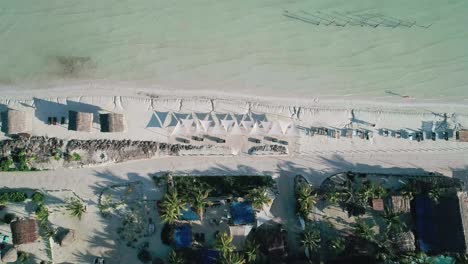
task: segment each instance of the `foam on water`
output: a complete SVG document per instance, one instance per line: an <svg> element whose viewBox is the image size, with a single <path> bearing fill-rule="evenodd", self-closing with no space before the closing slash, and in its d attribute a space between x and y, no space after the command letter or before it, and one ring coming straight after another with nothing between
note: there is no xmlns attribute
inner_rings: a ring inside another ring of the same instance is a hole
<svg viewBox="0 0 468 264"><path fill-rule="evenodd" d="M96 79L110 81L146 82L170 88L244 92L267 95L276 94L296 96L349 95L383 96L388 90L396 94L429 98L436 97L468 97L468 30L467 1L461 0L446 1L432 0L428 1L322 0L315 1L255 0L245 1L195 0L191 1L135 0L114 1L110 0L59 0L37 1L16 0L0 2L0 84L13 85L28 82L40 87L54 81L66 79ZM311 13L319 11L327 13L342 12L376 13L417 22L431 27L387 27L333 26L315 25L284 16L284 10L300 13L304 11ZM59 58L83 58L77 66Z"/></svg>

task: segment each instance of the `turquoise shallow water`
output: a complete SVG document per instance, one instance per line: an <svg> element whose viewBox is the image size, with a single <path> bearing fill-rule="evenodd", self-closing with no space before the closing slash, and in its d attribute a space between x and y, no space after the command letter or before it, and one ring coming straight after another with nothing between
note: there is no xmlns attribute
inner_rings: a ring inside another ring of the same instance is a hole
<svg viewBox="0 0 468 264"><path fill-rule="evenodd" d="M359 95L380 96L389 91L397 94L421 97L468 97L468 30L467 1L411 1L339 0L297 1L273 0L229 1L211 0L177 1L147 0L98 1L68 0L29 1L21 0L10 1L2 0L0 6L0 84L32 83L35 88L51 82L66 79L92 79L151 83L170 88L246 92L258 94L281 94L307 96L328 95ZM418 26L397 28L348 26L342 27L311 24L284 16L283 11L314 14L318 11L328 13L379 14L432 26L426 29ZM76 65L71 66L59 58L79 57L84 59Z"/></svg>

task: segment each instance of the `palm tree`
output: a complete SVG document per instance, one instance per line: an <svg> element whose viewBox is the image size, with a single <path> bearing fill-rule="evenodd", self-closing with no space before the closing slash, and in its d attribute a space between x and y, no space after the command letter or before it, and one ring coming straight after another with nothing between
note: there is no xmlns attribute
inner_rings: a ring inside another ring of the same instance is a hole
<svg viewBox="0 0 468 264"><path fill-rule="evenodd" d="M178 195L176 191L172 191L168 192L164 195L163 200L161 204L161 218L162 222L172 224L175 222L182 213L181 211L186 208L185 207L185 203L178 197Z"/></svg>
<svg viewBox="0 0 468 264"><path fill-rule="evenodd" d="M194 195L192 204L196 211L198 216L199 216L201 222L203 219L204 211L206 206L212 203L206 200L208 198L210 191L208 190L205 191L197 190Z"/></svg>
<svg viewBox="0 0 468 264"><path fill-rule="evenodd" d="M301 216L306 220L309 214L313 209L316 203L317 199L317 194L312 195L312 187L308 184L301 184L296 193L297 200L298 206L298 211Z"/></svg>
<svg viewBox="0 0 468 264"><path fill-rule="evenodd" d="M244 250L246 258L248 263L255 263L258 257L258 251L260 246L253 241L251 241L247 240L244 246Z"/></svg>
<svg viewBox="0 0 468 264"><path fill-rule="evenodd" d="M319 252L321 239L320 235L320 231L317 229L310 228L303 232L303 238L301 241L302 245L308 250L310 254Z"/></svg>
<svg viewBox="0 0 468 264"><path fill-rule="evenodd" d="M263 208L263 205L268 204L272 201L271 200L267 195L266 192L266 188L262 187L264 188L255 188L250 190L246 196L246 198L252 202L252 206L257 209L259 209Z"/></svg>
<svg viewBox="0 0 468 264"><path fill-rule="evenodd" d="M370 225L360 218L357 218L356 221L355 225L354 234L358 237L371 242L375 241L375 233L373 229L372 230L373 223Z"/></svg>
<svg viewBox="0 0 468 264"><path fill-rule="evenodd" d="M410 200L412 200L414 197L418 192L415 186L410 182L406 182L404 186L403 187L400 192L402 195L403 196Z"/></svg>
<svg viewBox="0 0 468 264"><path fill-rule="evenodd" d="M337 204L340 199L341 195L338 191L334 190L335 191L332 191L326 194L326 197L330 203L335 204Z"/></svg>
<svg viewBox="0 0 468 264"><path fill-rule="evenodd" d="M226 255L222 256L220 262L222 264L245 264L245 260L244 259L240 254L234 253L231 252Z"/></svg>
<svg viewBox="0 0 468 264"><path fill-rule="evenodd" d="M66 208L69 212L70 210L70 215L76 217L77 217L80 221L82 216L86 211L86 207L78 198L74 198L74 197L66 200Z"/></svg>
<svg viewBox="0 0 468 264"><path fill-rule="evenodd" d="M222 256L226 256L231 253L235 250L235 248L232 244L233 237L229 235L225 232L219 234L216 241L215 240L215 244L214 248L220 251Z"/></svg>
<svg viewBox="0 0 468 264"><path fill-rule="evenodd" d="M184 259L180 256L173 250L172 250L169 255L169 264L183 264L185 263Z"/></svg>
<svg viewBox="0 0 468 264"><path fill-rule="evenodd" d="M393 233L397 233L401 232L407 228L406 224L401 220L400 215L402 214L391 212L390 210L386 210L382 217L385 220L386 224L386 233L388 234Z"/></svg>
<svg viewBox="0 0 468 264"><path fill-rule="evenodd" d="M344 252L346 247L345 242L345 240L341 237L337 237L332 239L328 243L330 251L333 256L339 256Z"/></svg>
<svg viewBox="0 0 468 264"><path fill-rule="evenodd" d="M433 187L428 193L429 198L435 203L439 203L439 201L442 195L442 192L440 188L436 187Z"/></svg>

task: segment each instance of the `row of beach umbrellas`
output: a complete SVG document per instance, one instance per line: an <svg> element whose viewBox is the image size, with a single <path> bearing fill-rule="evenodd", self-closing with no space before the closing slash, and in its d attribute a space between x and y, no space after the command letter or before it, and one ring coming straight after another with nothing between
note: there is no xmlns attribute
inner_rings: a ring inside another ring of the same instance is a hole
<svg viewBox="0 0 468 264"><path fill-rule="evenodd" d="M279 136L294 137L299 135L298 131L293 121L289 119L269 120L265 114L254 114L218 113L213 112L207 113L190 113L168 112L160 112L156 111L148 127L155 127L168 130L173 135L198 135L202 134L219 135L236 135L259 136L267 135L270 136Z"/></svg>

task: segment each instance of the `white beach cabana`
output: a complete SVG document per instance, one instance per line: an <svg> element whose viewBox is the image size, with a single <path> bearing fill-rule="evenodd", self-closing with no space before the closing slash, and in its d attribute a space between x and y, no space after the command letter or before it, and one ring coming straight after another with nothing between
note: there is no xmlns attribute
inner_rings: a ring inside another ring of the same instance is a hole
<svg viewBox="0 0 468 264"><path fill-rule="evenodd" d="M211 133L209 134L216 135L226 135L226 131L221 125L217 124L215 124L209 132Z"/></svg>
<svg viewBox="0 0 468 264"><path fill-rule="evenodd" d="M251 121L247 120L243 120L241 123L242 127L248 131L249 133L250 131L253 127L255 122L250 120Z"/></svg>
<svg viewBox="0 0 468 264"><path fill-rule="evenodd" d="M282 133L285 134L288 129L292 124L293 123L289 120L279 120L277 121L279 125L281 128Z"/></svg>
<svg viewBox="0 0 468 264"><path fill-rule="evenodd" d="M257 122L255 122L252 128L249 133L249 135L254 136L260 136L264 134L264 133Z"/></svg>
<svg viewBox="0 0 468 264"><path fill-rule="evenodd" d="M272 126L272 122L270 121L261 121L260 123L262 130L263 128L264 133L268 133Z"/></svg>
<svg viewBox="0 0 468 264"><path fill-rule="evenodd" d="M231 135L243 135L243 132L240 127L237 123L234 123L232 127L230 132L228 133Z"/></svg>
<svg viewBox="0 0 468 264"><path fill-rule="evenodd" d="M220 120L221 126L226 130L224 131L229 131L232 127L234 125L235 121L231 119L232 120Z"/></svg>
<svg viewBox="0 0 468 264"><path fill-rule="evenodd" d="M282 128L279 122L275 121L271 123L273 124L272 125L270 129L269 129L267 134L273 136L283 136Z"/></svg>
<svg viewBox="0 0 468 264"><path fill-rule="evenodd" d="M168 112L156 111L155 111L152 116L149 123L148 122L147 128L151 127L160 128L167 128L170 124L170 122L172 118L172 112L166 111Z"/></svg>

